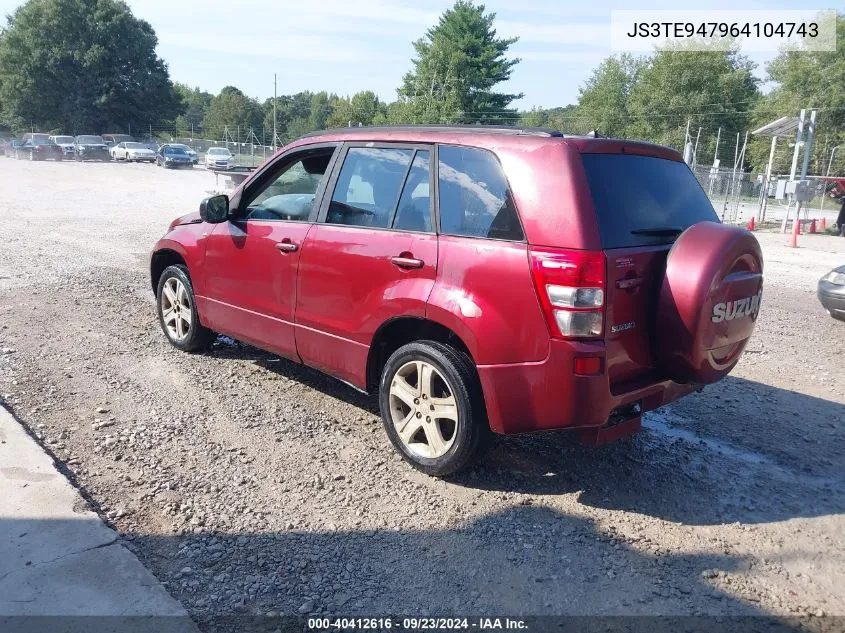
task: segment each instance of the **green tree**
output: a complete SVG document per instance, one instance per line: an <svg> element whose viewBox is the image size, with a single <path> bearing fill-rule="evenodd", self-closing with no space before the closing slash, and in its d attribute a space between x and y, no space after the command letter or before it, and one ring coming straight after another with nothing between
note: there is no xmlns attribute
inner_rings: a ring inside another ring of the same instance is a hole
<svg viewBox="0 0 845 633"><path fill-rule="evenodd" d="M628 102L633 88L638 80L643 61L628 55L608 58L594 70L592 75L579 90L578 115L577 127L581 130L597 129L602 135L620 137L625 136L630 126Z"/></svg>
<svg viewBox="0 0 845 633"><path fill-rule="evenodd" d="M335 98L330 116L326 120L327 127L339 127L363 125L372 125L377 116L385 111L385 106L372 91L364 91L355 94L350 98Z"/></svg>
<svg viewBox="0 0 845 633"><path fill-rule="evenodd" d="M8 17L6 27L0 42L0 100L3 104L4 118L19 128L37 126L42 129L76 133L128 130L130 125L140 128L151 122L174 118L178 110L178 100L170 82L166 65L155 53L157 38L150 24L135 17L124 2L115 0L29 0Z"/></svg>
<svg viewBox="0 0 845 633"><path fill-rule="evenodd" d="M810 166L811 173L824 174L827 170L832 148L845 140L845 47L840 44L834 52L810 52L799 50L782 52L767 65L768 81L775 82L775 87L761 99L754 111L752 127L756 128L784 116L796 116L802 108L818 108L816 123L816 135ZM750 162L757 170L764 170L768 161L771 139L761 138L749 143ZM784 141L779 141L783 149L776 154L775 170L782 173L789 170L793 153L786 149ZM838 174L845 173L845 150L838 150L830 173ZM845 15L838 15L836 27L838 43L845 42Z"/></svg>
<svg viewBox="0 0 845 633"><path fill-rule="evenodd" d="M417 123L464 122L498 123L512 121L516 111L509 108L511 102L523 95L494 92L495 85L509 79L518 59L508 59L505 54L518 38L498 38L493 25L496 13L485 13L485 5L475 5L469 0L457 0L453 7L442 14L437 25L428 29L424 37L413 43L417 57L412 60L413 69L406 74L399 92L400 98L408 103L410 117Z"/></svg>
<svg viewBox="0 0 845 633"><path fill-rule="evenodd" d="M582 131L577 124L577 105L570 104L566 106L546 109L535 107L530 110L521 113L519 121L519 125L527 127L543 127L553 129L564 132L575 133Z"/></svg>
<svg viewBox="0 0 845 633"><path fill-rule="evenodd" d="M203 122L205 133L215 138L222 138L224 131L228 128L230 134L235 135L238 129L242 138L246 138L248 130L252 129L256 134L260 134L263 128L264 113L259 103L245 95L241 90L231 86L225 86L218 95L212 98Z"/></svg>
<svg viewBox="0 0 845 633"><path fill-rule="evenodd" d="M703 142L699 147L699 156L711 156L718 127L722 128L722 139L731 138L738 132L745 134L750 124L750 113L759 97L758 80L751 74L755 66L750 60L734 51L691 51L679 47L660 51L644 63L630 92L627 109L629 120L627 135L683 148L687 120L694 135L701 126Z"/></svg>
<svg viewBox="0 0 845 633"><path fill-rule="evenodd" d="M180 102L180 114L176 117L175 127L180 132L189 132L193 129L197 133L201 128L209 107L213 98L213 94L200 90L198 87L192 88L184 84L177 83L173 85Z"/></svg>

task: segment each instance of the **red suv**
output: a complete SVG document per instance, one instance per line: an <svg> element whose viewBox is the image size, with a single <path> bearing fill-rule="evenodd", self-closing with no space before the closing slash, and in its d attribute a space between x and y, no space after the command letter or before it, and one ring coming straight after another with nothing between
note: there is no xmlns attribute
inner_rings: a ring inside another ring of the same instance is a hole
<svg viewBox="0 0 845 633"><path fill-rule="evenodd" d="M577 429L587 442L602 443L638 431L641 415L723 377L735 366L753 331L760 304L763 260L757 240L743 229L720 224L705 193L676 150L643 142L566 135L550 130L476 127L413 127L325 130L291 143L255 172L231 195L204 199L198 212L176 219L151 255L151 276L161 326L173 346L189 352L209 346L216 331L323 371L361 391L377 392L386 433L405 459L427 474L448 475L470 464L492 432L507 434L554 429Z"/></svg>

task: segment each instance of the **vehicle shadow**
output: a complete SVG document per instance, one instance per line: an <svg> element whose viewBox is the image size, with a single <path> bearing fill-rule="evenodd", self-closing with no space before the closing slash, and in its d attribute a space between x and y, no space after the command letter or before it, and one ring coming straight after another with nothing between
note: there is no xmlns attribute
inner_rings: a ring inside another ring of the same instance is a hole
<svg viewBox="0 0 845 633"><path fill-rule="evenodd" d="M654 552L646 542L632 543L600 529L593 521L534 506L516 506L455 528L440 530L389 530L252 533L193 533L179 536L124 532L120 541L140 557L205 632L305 630L303 624L279 616L332 615L371 617L414 616L671 616L662 621L667 630L705 630L721 616L717 630L749 630L739 626L750 616L768 632L796 631L795 623L768 618L750 587L730 580L749 566L741 557L722 554ZM32 582L47 571L51 562L23 566L21 556L0 557L0 577L4 590L0 597L0 615L20 612L20 603L33 595ZM0 519L1 549L14 550L18 536L62 533L61 521ZM529 630L579 630L636 630L635 618L587 619L580 628L577 621L535 620ZM656 617L650 617L649 633L662 628ZM128 614L143 615L143 606L131 605ZM111 617L108 630L120 630L119 621ZM88 618L89 631L97 631L96 618Z"/></svg>
<svg viewBox="0 0 845 633"><path fill-rule="evenodd" d="M729 377L699 393L645 416L641 433L604 447L593 448L580 445L574 433L550 432L497 438L491 450L472 471L455 476L451 482L470 488L542 495L578 494L579 502L599 508L629 511L691 525L709 525L736 522L763 523L799 517L823 516L845 512L845 473L841 468L845 443L845 405L737 378ZM377 415L377 400L318 372L236 342L217 343L212 353L219 358L251 359L256 365Z"/></svg>

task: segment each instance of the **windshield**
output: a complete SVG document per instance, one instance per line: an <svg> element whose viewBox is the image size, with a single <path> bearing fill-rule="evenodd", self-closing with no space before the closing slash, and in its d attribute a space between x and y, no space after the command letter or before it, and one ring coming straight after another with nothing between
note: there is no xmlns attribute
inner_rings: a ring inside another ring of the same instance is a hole
<svg viewBox="0 0 845 633"><path fill-rule="evenodd" d="M661 158L626 154L583 154L582 158L595 207L603 247L607 249L655 244L672 243L681 231L698 222L707 220L718 222L718 218L704 191L686 163Z"/></svg>
<svg viewBox="0 0 845 633"><path fill-rule="evenodd" d="M185 155L186 153L181 147L168 146L163 153L170 155Z"/></svg>
<svg viewBox="0 0 845 633"><path fill-rule="evenodd" d="M74 141L73 137L69 136L58 136L53 139L56 143L63 144L72 144Z"/></svg>
<svg viewBox="0 0 845 633"><path fill-rule="evenodd" d="M124 144L127 149L146 149L146 148L142 143L134 142L128 142Z"/></svg>
<svg viewBox="0 0 845 633"><path fill-rule="evenodd" d="M187 152L189 152L193 151L189 146L182 144L175 144L170 147L173 147L181 149Z"/></svg>
<svg viewBox="0 0 845 633"><path fill-rule="evenodd" d="M99 136L89 135L83 135L77 137L76 142L80 144L105 144L103 138Z"/></svg>
<svg viewBox="0 0 845 633"><path fill-rule="evenodd" d="M211 155L223 155L227 156L231 155L229 150L225 148L210 148L207 153Z"/></svg>
<svg viewBox="0 0 845 633"><path fill-rule="evenodd" d="M48 139L33 139L33 144L35 145L48 146L53 146L57 144L53 141Z"/></svg>

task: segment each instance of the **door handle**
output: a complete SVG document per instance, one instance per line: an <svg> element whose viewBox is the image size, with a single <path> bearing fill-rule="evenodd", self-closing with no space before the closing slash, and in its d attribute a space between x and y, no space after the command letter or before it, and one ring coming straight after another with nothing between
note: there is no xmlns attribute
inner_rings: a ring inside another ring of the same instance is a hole
<svg viewBox="0 0 845 633"><path fill-rule="evenodd" d="M275 244L276 249L283 253L287 253L294 252L298 249L298 245L292 242L288 239L283 241Z"/></svg>
<svg viewBox="0 0 845 633"><path fill-rule="evenodd" d="M620 289L627 289L637 287L643 283L643 277L635 277L633 278L628 278L616 281L615 286Z"/></svg>
<svg viewBox="0 0 845 633"><path fill-rule="evenodd" d="M390 258L391 262L398 267L408 269L416 269L421 268L425 265L423 260L411 257L395 256Z"/></svg>

